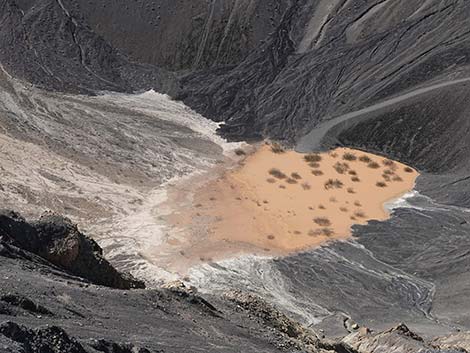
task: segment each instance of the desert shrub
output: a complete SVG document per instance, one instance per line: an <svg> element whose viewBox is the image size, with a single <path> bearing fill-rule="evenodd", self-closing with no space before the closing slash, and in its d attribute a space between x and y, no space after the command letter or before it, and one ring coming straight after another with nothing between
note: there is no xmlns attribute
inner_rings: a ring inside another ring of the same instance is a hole
<svg viewBox="0 0 470 353"><path fill-rule="evenodd" d="M322 233L320 229L316 229L318 230L309 230L308 235L311 236L318 236L322 235Z"/></svg>
<svg viewBox="0 0 470 353"><path fill-rule="evenodd" d="M366 218L366 216L364 212L360 210L358 210L354 212L354 216L358 218Z"/></svg>
<svg viewBox="0 0 470 353"><path fill-rule="evenodd" d="M345 207L341 207L339 208L341 212L348 212L348 209Z"/></svg>
<svg viewBox="0 0 470 353"><path fill-rule="evenodd" d="M284 179L288 177L283 173L283 172L276 168L273 168L269 170L269 174L278 179Z"/></svg>
<svg viewBox="0 0 470 353"><path fill-rule="evenodd" d="M323 159L322 158L318 153L312 153L305 155L304 158L305 161L310 163L311 162L319 162Z"/></svg>
<svg viewBox="0 0 470 353"><path fill-rule="evenodd" d="M330 202L335 203L337 202L337 199L334 197L330 197L329 200Z"/></svg>
<svg viewBox="0 0 470 353"><path fill-rule="evenodd" d="M382 188L386 187L388 185L384 182L380 181L376 183L376 186Z"/></svg>
<svg viewBox="0 0 470 353"><path fill-rule="evenodd" d="M369 164L368 162L368 167L372 169L376 169L380 168L380 166L377 162L373 161L372 160Z"/></svg>
<svg viewBox="0 0 470 353"><path fill-rule="evenodd" d="M235 149L234 153L238 156L242 156L246 155L246 153L243 149L239 148L238 148L236 149Z"/></svg>
<svg viewBox="0 0 470 353"><path fill-rule="evenodd" d="M405 167L404 170L406 173L413 173L413 169L410 167Z"/></svg>
<svg viewBox="0 0 470 353"><path fill-rule="evenodd" d="M312 168L319 168L320 166L320 164L316 162L310 162L308 165Z"/></svg>
<svg viewBox="0 0 470 353"><path fill-rule="evenodd" d="M359 157L359 161L366 163L370 163L372 161L370 157L366 155L363 155Z"/></svg>
<svg viewBox="0 0 470 353"><path fill-rule="evenodd" d="M391 179L389 175L383 174L382 175L383 179L387 182L389 182Z"/></svg>
<svg viewBox="0 0 470 353"><path fill-rule="evenodd" d="M333 158L337 158L338 156L338 154L334 152L331 152L329 155Z"/></svg>
<svg viewBox="0 0 470 353"><path fill-rule="evenodd" d="M313 221L320 226L325 227L330 226L331 224L330 220L328 218L322 217L315 217Z"/></svg>
<svg viewBox="0 0 470 353"><path fill-rule="evenodd" d="M354 204L355 206L360 207L363 205L358 201L355 201Z"/></svg>
<svg viewBox="0 0 470 353"><path fill-rule="evenodd" d="M274 183L277 181L273 178L269 178L265 180L269 183Z"/></svg>
<svg viewBox="0 0 470 353"><path fill-rule="evenodd" d="M337 173L342 174L346 173L348 170L349 169L349 165L346 163L337 162L333 167L336 171Z"/></svg>
<svg viewBox="0 0 470 353"><path fill-rule="evenodd" d="M386 166L390 167L394 165L395 163L395 162L389 159L384 159L382 162L383 165Z"/></svg>
<svg viewBox="0 0 470 353"><path fill-rule="evenodd" d="M301 187L305 190L309 190L311 189L311 185L309 183L305 182L301 184Z"/></svg>
<svg viewBox="0 0 470 353"><path fill-rule="evenodd" d="M355 194L355 190L352 188L347 188L347 192L351 194Z"/></svg>
<svg viewBox="0 0 470 353"><path fill-rule="evenodd" d="M356 155L352 153L348 152L344 154L343 155L343 159L347 161L356 161L357 159Z"/></svg>
<svg viewBox="0 0 470 353"><path fill-rule="evenodd" d="M275 236L273 235L269 235L268 234L267 239L272 240L276 239L275 238Z"/></svg>
<svg viewBox="0 0 470 353"><path fill-rule="evenodd" d="M289 178L285 181L289 184L296 184L298 183L297 180L296 180L292 178Z"/></svg>
<svg viewBox="0 0 470 353"><path fill-rule="evenodd" d="M325 182L324 186L326 190L335 188L338 189L342 188L344 184L339 180L337 179L329 179Z"/></svg>
<svg viewBox="0 0 470 353"><path fill-rule="evenodd" d="M327 208L323 205L321 203L318 207L319 209L324 210Z"/></svg>
<svg viewBox="0 0 470 353"><path fill-rule="evenodd" d="M284 185L279 185L279 188L282 189L286 189L286 186Z"/></svg>
<svg viewBox="0 0 470 353"><path fill-rule="evenodd" d="M390 169L385 169L383 173L387 175L393 175L394 173L394 171Z"/></svg>
<svg viewBox="0 0 470 353"><path fill-rule="evenodd" d="M354 170L349 170L348 173L350 175L356 176L357 174L358 173Z"/></svg>
<svg viewBox="0 0 470 353"><path fill-rule="evenodd" d="M402 182L403 180L400 176L396 175L395 175L392 180L398 182Z"/></svg>
<svg viewBox="0 0 470 353"><path fill-rule="evenodd" d="M322 235L329 237L334 235L334 231L332 229L328 228L323 228L321 229Z"/></svg>
<svg viewBox="0 0 470 353"><path fill-rule="evenodd" d="M315 176L319 176L323 175L323 172L320 170L312 170L311 173Z"/></svg>
<svg viewBox="0 0 470 353"><path fill-rule="evenodd" d="M301 235L303 233L297 230L293 232L295 233L293 234L297 235Z"/></svg>
<svg viewBox="0 0 470 353"><path fill-rule="evenodd" d="M351 181L356 182L360 182L360 178L356 176L353 176L351 179Z"/></svg>
<svg viewBox="0 0 470 353"><path fill-rule="evenodd" d="M334 233L332 229L328 228L325 227L325 228L313 230L310 230L308 233L309 236L321 236L323 235L329 237L333 235L334 235Z"/></svg>
<svg viewBox="0 0 470 353"><path fill-rule="evenodd" d="M200 261L205 262L213 262L213 258L212 257L208 257L200 256Z"/></svg>
<svg viewBox="0 0 470 353"><path fill-rule="evenodd" d="M284 147L280 144L276 142L273 142L271 145L271 150L273 153L280 154L285 152L285 151Z"/></svg>
<svg viewBox="0 0 470 353"><path fill-rule="evenodd" d="M303 178L298 173L294 172L295 173L291 173L291 177L294 179L299 180Z"/></svg>

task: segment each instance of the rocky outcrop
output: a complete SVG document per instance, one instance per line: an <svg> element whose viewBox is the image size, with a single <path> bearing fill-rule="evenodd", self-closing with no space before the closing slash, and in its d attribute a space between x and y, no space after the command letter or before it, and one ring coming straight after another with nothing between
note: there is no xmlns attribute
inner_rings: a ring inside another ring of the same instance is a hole
<svg viewBox="0 0 470 353"><path fill-rule="evenodd" d="M56 326L52 326L44 328L30 329L24 326L9 321L0 325L0 335L2 335L7 339L19 345L24 353L88 353L92 352L111 353L152 353L147 349L138 347L132 344L118 343L103 339L94 340L84 343L80 343L76 338L72 337L63 329ZM91 352L90 348L94 349Z"/></svg>
<svg viewBox="0 0 470 353"><path fill-rule="evenodd" d="M307 333L301 325L290 319L285 315L277 310L271 305L256 295L242 292L233 291L225 293L225 297L229 300L249 311L263 320L266 325L276 328L290 337L299 338Z"/></svg>
<svg viewBox="0 0 470 353"><path fill-rule="evenodd" d="M266 326L271 327L278 331L287 337L287 341L294 347L298 349L305 350L309 352L315 352L323 348L323 346L320 340L314 332L307 329L295 321L291 319L258 296L252 294L236 291L232 291L224 294L224 297L250 313L261 320Z"/></svg>
<svg viewBox="0 0 470 353"><path fill-rule="evenodd" d="M180 298L184 300L194 306L198 307L208 314L216 317L220 317L222 313L213 305L201 296L197 294L197 289L194 287L189 287L185 285L182 281L177 280L177 281L167 283L162 286L162 289L168 291L175 294Z"/></svg>
<svg viewBox="0 0 470 353"><path fill-rule="evenodd" d="M89 345L94 349L99 352L106 353L152 353L147 349L138 347L132 344L123 344L117 343L102 339L98 340L93 340ZM154 353L159 353L158 351Z"/></svg>
<svg viewBox="0 0 470 353"><path fill-rule="evenodd" d="M0 296L0 302L7 304L11 307L14 307L22 309L32 314L41 315L47 315L51 316L53 315L49 310L42 306L37 304L32 300L28 298L18 294L8 293ZM7 312L11 313L8 315L12 315L10 310Z"/></svg>
<svg viewBox="0 0 470 353"><path fill-rule="evenodd" d="M441 349L449 349L449 350L453 349L465 353L470 352L470 332L462 332L454 334L438 338L432 341L432 345Z"/></svg>
<svg viewBox="0 0 470 353"><path fill-rule="evenodd" d="M74 224L66 218L51 213L45 215L35 222L29 223L19 215L10 211L1 211L0 216L0 238L1 242L21 249L40 256L55 265L74 275L82 277L93 283L120 289L143 288L144 284L128 275L119 273L103 256L102 250L96 242L82 234Z"/></svg>
<svg viewBox="0 0 470 353"><path fill-rule="evenodd" d="M41 353L45 352L54 353L87 353L83 346L74 339L70 337L64 330L56 326L53 326L42 329L38 329L32 330L12 322L6 322L0 325L0 334L12 341L19 344L21 348L21 352L30 353Z"/></svg>
<svg viewBox="0 0 470 353"><path fill-rule="evenodd" d="M422 338L414 333L404 324L399 325L387 331L377 333L373 333L366 328L359 329L358 332L350 334L341 341L341 345L346 349L355 353L404 352L421 352L436 353L440 352L453 353L463 352L460 347L449 345L445 347L440 347L432 343L426 341Z"/></svg>
<svg viewBox="0 0 470 353"><path fill-rule="evenodd" d="M99 352L108 353L151 353L147 348L141 348L137 347L132 344L121 344L104 340L96 340L89 345Z"/></svg>

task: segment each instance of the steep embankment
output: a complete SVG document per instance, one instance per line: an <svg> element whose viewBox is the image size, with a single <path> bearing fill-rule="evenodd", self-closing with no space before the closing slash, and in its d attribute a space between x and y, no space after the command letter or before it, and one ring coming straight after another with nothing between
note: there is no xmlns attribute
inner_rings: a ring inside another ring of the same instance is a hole
<svg viewBox="0 0 470 353"><path fill-rule="evenodd" d="M94 30L137 61L160 65L174 70L183 69L194 69L237 64L259 45L278 24L283 13L289 2L285 0L262 1L256 0L195 0L190 3L168 0L134 1L92 2L84 0L77 0L80 9Z"/></svg>
<svg viewBox="0 0 470 353"><path fill-rule="evenodd" d="M468 166L469 130L467 115L470 109L468 102L470 76L458 79L452 79L422 87L413 89L362 109L337 116L320 124L308 134L302 137L297 144L296 148L301 151L307 151L324 147L345 144L389 154L404 161L412 164L425 171L437 173L460 172Z"/></svg>
<svg viewBox="0 0 470 353"><path fill-rule="evenodd" d="M1 0L0 5L0 22L2 26L0 33L0 64L13 76L23 79L41 87L54 90L89 93L100 90L125 91L154 88L163 92L176 92L176 85L173 76L164 70L151 66L132 63L89 28L77 12L60 0L44 0L31 2L10 0Z"/></svg>
<svg viewBox="0 0 470 353"><path fill-rule="evenodd" d="M102 250L96 242L82 234L71 221L63 217L49 213L44 215L37 221L30 224L23 218L14 212L0 211L0 246L4 255L21 258L22 254L27 260L29 255L24 255L21 250L37 255L71 274L85 278L93 283L119 289L144 288L143 282L137 281L131 276L122 274L117 271L104 259Z"/></svg>
<svg viewBox="0 0 470 353"><path fill-rule="evenodd" d="M425 4L417 0L404 2L382 1L340 1L328 3L298 0L293 2L284 14L280 24L270 36L266 43L255 50L240 64L223 73L200 72L188 75L183 81L186 90L182 96L188 104L209 117L228 122L222 131L231 138L258 137L267 136L294 142L321 121L368 105L433 80L457 77L465 73L469 62L468 3L464 1L430 1ZM319 28L315 25L318 18L323 18L323 25Z"/></svg>

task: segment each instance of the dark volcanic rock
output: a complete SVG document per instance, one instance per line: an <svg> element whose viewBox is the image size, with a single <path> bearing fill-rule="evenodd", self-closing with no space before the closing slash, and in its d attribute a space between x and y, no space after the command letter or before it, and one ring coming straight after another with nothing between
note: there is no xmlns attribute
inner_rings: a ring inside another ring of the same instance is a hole
<svg viewBox="0 0 470 353"><path fill-rule="evenodd" d="M143 348L139 348L131 344L120 344L102 339L92 342L90 345L91 347L100 352L107 353L152 353L147 349ZM154 352L157 353L164 351Z"/></svg>
<svg viewBox="0 0 470 353"><path fill-rule="evenodd" d="M121 49L136 61L159 65L172 69L193 69L238 64L276 28L285 9L288 4L288 0L217 0L213 1L197 0L180 2L171 0L138 0L134 1L118 0L107 2L75 0L79 5L81 11L95 31L104 37L116 47ZM74 1L63 1L68 4Z"/></svg>
<svg viewBox="0 0 470 353"><path fill-rule="evenodd" d="M452 172L457 174L466 171L470 165L470 122L468 118L470 111L470 83L461 83L452 86L440 89L391 107L370 114L366 114L358 119L339 125L330 131L326 139L333 139L338 144L351 146L388 155L393 158L412 165L423 171L442 174Z"/></svg>
<svg viewBox="0 0 470 353"><path fill-rule="evenodd" d="M118 353L127 352L175 353L190 352L226 353L255 352L265 353L284 352L298 352L298 350L285 348L291 346L285 335L259 322L243 311L237 310L236 306L220 298L212 297L204 299L211 305L218 308L220 314L216 316L205 307L183 297L177 292L170 290L144 290L120 291L98 286L87 286L76 279L71 279L49 268L22 260L0 257L0 275L3 291L21 293L30 298L34 298L36 303L54 312L54 316L26 316L18 315L13 317L0 313L0 321L15 321L5 325L0 331L0 352L25 352L25 347L34 345L41 341L46 348L51 334L60 342L65 342L75 349L83 348L87 353L108 352ZM38 352L57 353L53 349ZM55 328L41 329L47 324ZM65 348L59 353L70 353Z"/></svg>
<svg viewBox="0 0 470 353"><path fill-rule="evenodd" d="M0 34L0 64L12 75L47 89L76 92L92 92L100 90L129 91L152 88L164 92L174 92L176 87L172 74L152 66L135 64L129 61L89 28L77 12L65 6L65 2L58 0L38 0L33 3L21 1L22 9L16 0L0 0L0 20L2 27Z"/></svg>
<svg viewBox="0 0 470 353"><path fill-rule="evenodd" d="M56 326L48 327L43 329L31 330L25 327L12 322L7 322L0 325L0 334L21 345L23 352L28 353L87 353L81 345L74 339L69 337L67 333L62 329Z"/></svg>
<svg viewBox="0 0 470 353"><path fill-rule="evenodd" d="M280 312L260 298L254 295L241 292L227 292L224 297L249 311L263 320L266 325L276 328L290 337L294 338L298 338L311 335L310 339L312 344L318 344L318 339L314 335L296 322L288 318L287 316Z"/></svg>
<svg viewBox="0 0 470 353"><path fill-rule="evenodd" d="M129 275L121 274L110 265L103 257L102 250L95 241L83 235L71 221L63 217L52 214L46 214L34 223L28 223L17 214L7 211L0 213L0 237L1 241L40 256L55 265L75 275L85 278L93 283L121 289L140 288L144 287L143 283L134 279Z"/></svg>
<svg viewBox="0 0 470 353"><path fill-rule="evenodd" d="M18 307L23 309L31 313L37 314L48 315L52 315L52 313L48 310L42 306L37 304L30 299L20 295L10 293L0 296L0 301L4 303L10 304L12 306Z"/></svg>
<svg viewBox="0 0 470 353"><path fill-rule="evenodd" d="M13 315L12 311L9 309L5 303L0 303L0 315Z"/></svg>
<svg viewBox="0 0 470 353"><path fill-rule="evenodd" d="M207 117L228 123L220 130L228 137L234 139L256 139L270 137L294 143L320 122L345 112L369 105L428 82L464 75L470 62L470 36L468 32L470 5L467 1L412 0L405 2L371 0L351 1L304 0L286 1L234 0L194 1L189 4L166 0L138 1L92 2L84 0L1 0L3 28L0 37L0 61L10 73L46 87L61 90L89 91L104 90L127 91L152 88L173 94ZM183 91L179 94L174 80L164 71L151 66L131 63L114 48L119 48L138 62L162 65L174 69L186 69L182 79Z"/></svg>
<svg viewBox="0 0 470 353"><path fill-rule="evenodd" d="M220 317L221 313L219 310L206 300L197 294L197 289L193 287L188 287L182 282L178 280L178 281L168 283L162 287L165 290L167 290L175 294L179 297L195 306L199 307L204 311L215 317Z"/></svg>
<svg viewBox="0 0 470 353"><path fill-rule="evenodd" d="M469 61L470 36L468 32L470 4L465 1L430 1L425 4L420 0L403 2L381 1L325 1L297 0L291 2L280 23L265 42L256 49L240 64L224 71L205 71L188 74L183 80L184 91L180 97L188 104L204 115L228 123L221 131L227 136L236 139L259 137L270 137L294 142L319 123L337 115L366 106L437 78L454 77L464 73Z"/></svg>

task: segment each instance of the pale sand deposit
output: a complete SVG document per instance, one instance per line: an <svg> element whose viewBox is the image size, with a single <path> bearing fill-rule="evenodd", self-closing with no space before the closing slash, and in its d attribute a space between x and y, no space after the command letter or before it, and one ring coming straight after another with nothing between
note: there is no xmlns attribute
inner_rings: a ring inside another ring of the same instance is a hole
<svg viewBox="0 0 470 353"><path fill-rule="evenodd" d="M185 237L193 245L181 253L186 257L204 261L221 258L228 253L285 254L318 246L328 241L348 238L351 234L351 225L364 224L371 220L385 220L390 216L384 208L384 203L399 197L413 189L418 173L405 165L376 155L346 148L340 148L326 153L306 155L291 151L274 153L269 145L265 144L244 159L238 167L213 180L208 181L194 190L190 202L167 220L180 230L178 239L173 245L182 245Z"/></svg>

